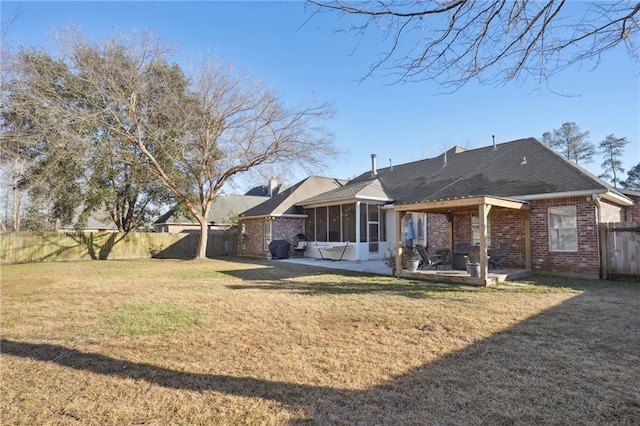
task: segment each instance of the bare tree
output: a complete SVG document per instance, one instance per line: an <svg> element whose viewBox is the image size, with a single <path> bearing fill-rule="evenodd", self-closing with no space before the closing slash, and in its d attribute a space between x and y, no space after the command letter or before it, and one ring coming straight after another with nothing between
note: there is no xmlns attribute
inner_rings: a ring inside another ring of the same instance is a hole
<svg viewBox="0 0 640 426"><path fill-rule="evenodd" d="M315 13L326 11L339 12L342 18L351 17L345 29L362 37L373 30L381 32L384 50L373 63L366 76L383 69L392 72L400 82L433 80L451 89L455 89L476 78L484 83L500 83L519 78L533 77L541 81L574 64L589 60L599 62L604 52L622 45L634 58L638 59L638 39L640 3L621 0L608 2L592 1L587 4L573 4L571 9L565 0L530 1L496 0L487 1L455 0L350 2L310 0Z"/></svg>
<svg viewBox="0 0 640 426"><path fill-rule="evenodd" d="M553 132L545 132L542 136L542 142L546 145L562 154L568 159L578 164L582 162L590 163L595 152L595 148L593 144L588 141L589 131L582 132L577 124L573 122L566 122L558 129L554 129Z"/></svg>
<svg viewBox="0 0 640 426"><path fill-rule="evenodd" d="M75 149L104 162L108 177L114 169L119 173L124 165L144 176L147 171L183 204L200 224L201 236L196 258L205 258L208 234L208 213L220 190L233 176L264 164L283 163L300 165L308 169L321 166L326 159L338 153L325 124L331 113L329 106L314 99L297 107L287 107L276 92L237 73L228 65L206 60L196 75L189 80L177 65L168 63L168 49L149 35L133 41L115 40L95 44L77 37L66 47L64 56L57 60L22 61L23 65L35 67L41 76L27 93L36 102L47 103L47 114L63 127ZM45 143L50 144L55 140L48 132ZM64 148L67 144L63 142L54 150Z"/></svg>
<svg viewBox="0 0 640 426"><path fill-rule="evenodd" d="M599 152L604 156L604 160L601 166L605 171L598 177L610 180L617 189L617 184L621 182L621 180L618 176L618 172L623 173L624 171L621 160L624 150L624 148L629 142L626 137L616 138L612 133L599 143Z"/></svg>

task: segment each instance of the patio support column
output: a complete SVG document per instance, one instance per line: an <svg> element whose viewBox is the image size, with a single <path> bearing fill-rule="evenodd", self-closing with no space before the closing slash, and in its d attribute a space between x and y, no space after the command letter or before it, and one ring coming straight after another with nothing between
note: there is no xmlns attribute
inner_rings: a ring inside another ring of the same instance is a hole
<svg viewBox="0 0 640 426"><path fill-rule="evenodd" d="M479 258L480 266L480 274L482 281L486 283L488 272L487 249L487 244L486 240L487 232L488 215L492 205L486 204L480 204L479 207L479 240L480 245L479 249L480 259Z"/></svg>
<svg viewBox="0 0 640 426"><path fill-rule="evenodd" d="M396 266L395 271L396 269L396 275L401 271L402 267L402 222L406 213L407 212L397 212L396 217Z"/></svg>

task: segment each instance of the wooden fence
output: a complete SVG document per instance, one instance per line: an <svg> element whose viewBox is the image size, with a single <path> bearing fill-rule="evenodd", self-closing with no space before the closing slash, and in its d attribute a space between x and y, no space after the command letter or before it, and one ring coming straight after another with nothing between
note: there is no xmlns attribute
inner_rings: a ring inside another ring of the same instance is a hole
<svg viewBox="0 0 640 426"><path fill-rule="evenodd" d="M6 233L0 235L0 263L5 264L52 261L62 261L92 259L124 259L157 257L158 258L195 258L200 235L196 233L173 234L169 233L104 233ZM213 230L209 235L207 249L207 257L232 256L237 255L237 240L234 233Z"/></svg>
<svg viewBox="0 0 640 426"><path fill-rule="evenodd" d="M640 222L621 222L619 223L604 223L600 225L602 274L604 279L617 279L632 280L640 282Z"/></svg>

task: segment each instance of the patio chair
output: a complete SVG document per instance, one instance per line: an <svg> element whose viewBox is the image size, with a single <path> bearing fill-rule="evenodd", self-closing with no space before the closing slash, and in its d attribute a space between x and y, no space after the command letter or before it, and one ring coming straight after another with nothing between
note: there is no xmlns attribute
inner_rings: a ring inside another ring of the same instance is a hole
<svg viewBox="0 0 640 426"><path fill-rule="evenodd" d="M508 243L503 243L488 259L489 265L493 267L492 269L498 269L503 270L503 261L506 256L508 248Z"/></svg>
<svg viewBox="0 0 640 426"><path fill-rule="evenodd" d="M437 267L442 261L441 257L437 255L428 255L426 251L424 246L420 245L416 245L415 247L420 256L421 260L421 264L420 264L419 268L427 264L427 269L437 268Z"/></svg>
<svg viewBox="0 0 640 426"><path fill-rule="evenodd" d="M293 247L294 252L300 253L303 257L306 250L307 246L307 242L306 237L302 234L298 234L296 237L298 240L297 244Z"/></svg>

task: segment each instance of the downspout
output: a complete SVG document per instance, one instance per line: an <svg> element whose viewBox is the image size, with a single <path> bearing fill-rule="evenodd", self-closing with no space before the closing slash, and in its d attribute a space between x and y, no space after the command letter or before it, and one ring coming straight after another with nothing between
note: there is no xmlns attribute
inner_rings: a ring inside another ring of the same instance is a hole
<svg viewBox="0 0 640 426"><path fill-rule="evenodd" d="M600 258L600 263L601 275L602 279L608 279L608 274L607 272L608 268L606 256L606 251L604 246L603 235L601 231L602 215L602 206L600 198L597 194L592 194L592 199L596 206L597 229L598 235L599 252Z"/></svg>

